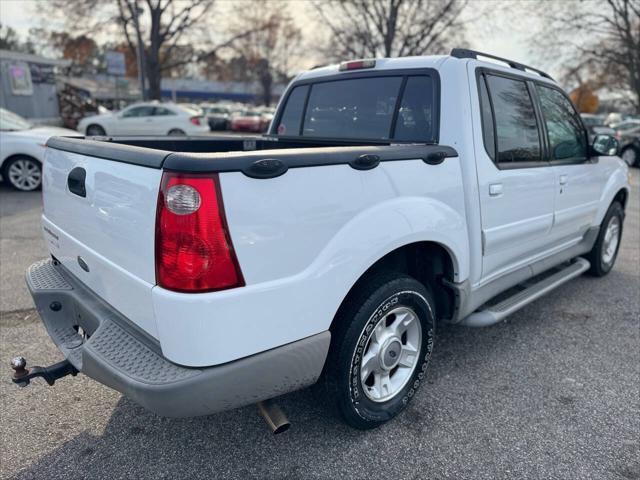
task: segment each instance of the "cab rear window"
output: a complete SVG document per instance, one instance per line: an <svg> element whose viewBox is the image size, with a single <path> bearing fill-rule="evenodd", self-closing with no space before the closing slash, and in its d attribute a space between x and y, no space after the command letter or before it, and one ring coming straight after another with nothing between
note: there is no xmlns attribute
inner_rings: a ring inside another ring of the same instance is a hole
<svg viewBox="0 0 640 480"><path fill-rule="evenodd" d="M393 140L435 144L437 140L437 104L433 78L429 74L415 75L374 76L324 81L294 87L288 97L279 119L275 133L280 136L301 136L311 138L329 138L359 140Z"/></svg>

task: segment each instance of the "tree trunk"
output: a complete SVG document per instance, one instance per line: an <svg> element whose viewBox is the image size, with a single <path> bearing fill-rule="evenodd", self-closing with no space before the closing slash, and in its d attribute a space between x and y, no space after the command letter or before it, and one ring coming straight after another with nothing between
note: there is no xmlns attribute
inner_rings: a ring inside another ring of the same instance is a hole
<svg viewBox="0 0 640 480"><path fill-rule="evenodd" d="M146 68L149 86L149 99L154 100L161 100L161 82L162 72L160 60L160 49L162 41L160 32L161 22L161 12L158 2L158 7L153 9L150 5L151 22L151 26L149 34L150 46L145 56L146 64Z"/></svg>
<svg viewBox="0 0 640 480"><path fill-rule="evenodd" d="M147 57L147 66L148 92L148 96L150 100L161 100L161 72L159 64L157 60L155 61Z"/></svg>
<svg viewBox="0 0 640 480"><path fill-rule="evenodd" d="M263 96L262 101L265 106L270 106L272 98L273 83L273 79L272 75L267 71L266 74L261 77L261 83L263 92Z"/></svg>
<svg viewBox="0 0 640 480"><path fill-rule="evenodd" d="M262 92L261 98L261 102L266 106L270 105L272 97L273 83L273 76L270 70L270 62L266 59L261 59L258 63L256 69L258 73L258 81L260 85Z"/></svg>

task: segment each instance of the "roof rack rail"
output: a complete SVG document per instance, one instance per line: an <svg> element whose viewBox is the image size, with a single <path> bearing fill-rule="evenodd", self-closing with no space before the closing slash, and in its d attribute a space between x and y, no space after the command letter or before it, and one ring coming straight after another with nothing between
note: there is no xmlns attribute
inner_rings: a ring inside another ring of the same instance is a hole
<svg viewBox="0 0 640 480"><path fill-rule="evenodd" d="M453 57L462 59L463 58L469 58L476 59L480 56L500 61L506 63L512 68L522 71L532 71L537 73L541 76L553 80L553 79L550 75L543 71L514 61L486 53L468 49L460 48L452 48L450 55Z"/></svg>

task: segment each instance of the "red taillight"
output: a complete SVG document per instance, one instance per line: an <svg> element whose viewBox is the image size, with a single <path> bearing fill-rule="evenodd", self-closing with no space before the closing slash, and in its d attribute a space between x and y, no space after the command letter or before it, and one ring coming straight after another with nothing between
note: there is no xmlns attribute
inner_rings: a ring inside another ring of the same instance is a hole
<svg viewBox="0 0 640 480"><path fill-rule="evenodd" d="M376 64L376 59L363 59L361 60L355 60L351 61L343 62L338 66L340 71L350 70L354 70L368 68L374 68Z"/></svg>
<svg viewBox="0 0 640 480"><path fill-rule="evenodd" d="M155 255L156 259L156 277L158 285L166 289L183 292L202 292L227 289L242 286L244 282L233 248L226 222L218 178L218 174L184 174L165 172L162 178L157 207Z"/></svg>
<svg viewBox="0 0 640 480"><path fill-rule="evenodd" d="M201 117L190 117L190 122L195 125L199 126L201 125L200 118Z"/></svg>

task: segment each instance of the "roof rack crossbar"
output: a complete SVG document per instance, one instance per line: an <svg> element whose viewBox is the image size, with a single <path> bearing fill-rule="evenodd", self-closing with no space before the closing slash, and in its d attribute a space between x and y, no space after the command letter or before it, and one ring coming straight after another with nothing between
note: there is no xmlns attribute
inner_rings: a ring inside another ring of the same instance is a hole
<svg viewBox="0 0 640 480"><path fill-rule="evenodd" d="M506 63L512 68L522 71L532 71L537 73L543 77L553 80L551 76L545 72L541 70L507 59L490 54L473 50L461 48L452 48L450 55L453 57L462 59L467 58L477 59L480 56L500 61Z"/></svg>

